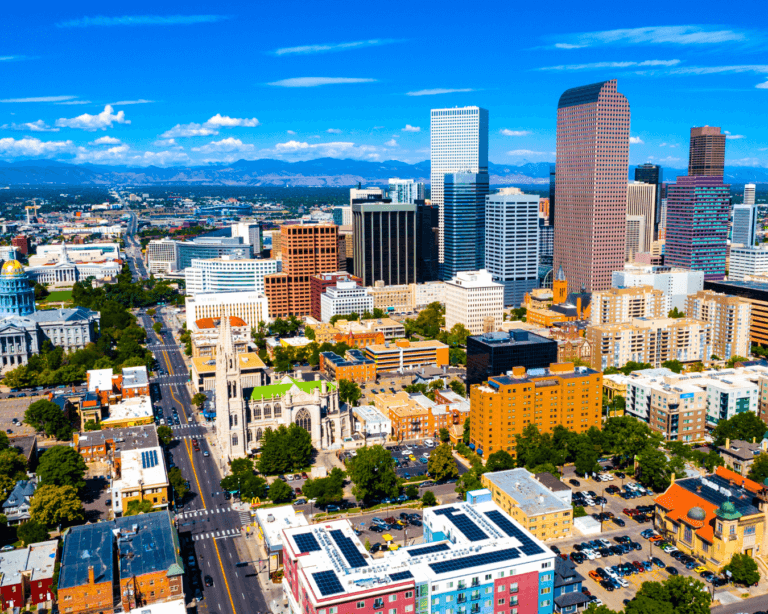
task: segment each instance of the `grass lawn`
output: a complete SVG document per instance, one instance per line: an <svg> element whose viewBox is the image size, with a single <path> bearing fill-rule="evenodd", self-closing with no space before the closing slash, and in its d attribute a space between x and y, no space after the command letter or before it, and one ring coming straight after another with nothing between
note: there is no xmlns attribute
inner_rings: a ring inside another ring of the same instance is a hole
<svg viewBox="0 0 768 614"><path fill-rule="evenodd" d="M51 291L49 295L46 298L39 302L43 303L62 302L71 302L72 298L72 290L62 290L58 291Z"/></svg>

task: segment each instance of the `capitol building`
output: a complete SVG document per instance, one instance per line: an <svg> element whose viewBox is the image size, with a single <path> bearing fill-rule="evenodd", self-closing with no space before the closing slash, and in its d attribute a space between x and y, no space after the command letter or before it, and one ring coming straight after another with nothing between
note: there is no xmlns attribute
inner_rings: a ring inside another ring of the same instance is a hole
<svg viewBox="0 0 768 614"><path fill-rule="evenodd" d="M80 307L36 311L33 287L22 265L17 260L9 260L3 264L0 270L0 354L1 360L0 371L10 370L28 363L30 355L38 354L44 341L48 340L55 346L62 346L66 353L85 348L87 344L95 340L98 333L99 313Z"/></svg>

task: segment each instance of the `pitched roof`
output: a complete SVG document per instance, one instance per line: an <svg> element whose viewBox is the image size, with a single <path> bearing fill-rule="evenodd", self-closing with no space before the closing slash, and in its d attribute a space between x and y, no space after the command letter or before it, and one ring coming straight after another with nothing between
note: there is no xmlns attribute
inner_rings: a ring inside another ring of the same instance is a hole
<svg viewBox="0 0 768 614"><path fill-rule="evenodd" d="M762 491L764 487L758 483L748 479L723 466L716 468L715 474L727 480L734 481L736 485L740 486L753 493L757 493Z"/></svg>
<svg viewBox="0 0 768 614"><path fill-rule="evenodd" d="M655 499L655 503L667 510L667 518L675 522L684 522L693 528L698 536L710 543L713 542L715 513L718 506L687 490L677 483L670 485L667 491ZM688 513L691 509L698 507L705 511L705 518L702 522L696 518L692 519L688 517Z"/></svg>
<svg viewBox="0 0 768 614"><path fill-rule="evenodd" d="M196 320L195 324L199 330L219 328L221 320L219 317L214 318L212 317L207 317ZM247 322L236 316L229 316L230 324L233 327L242 327L247 326Z"/></svg>
<svg viewBox="0 0 768 614"><path fill-rule="evenodd" d="M253 388L251 400L260 400L264 398L277 397L281 397L294 386L303 392L310 394L316 389L320 389L322 384L326 383L328 389L332 391L336 389L336 385L331 382L324 382L320 380L304 381L290 377L284 377L280 384L275 384Z"/></svg>

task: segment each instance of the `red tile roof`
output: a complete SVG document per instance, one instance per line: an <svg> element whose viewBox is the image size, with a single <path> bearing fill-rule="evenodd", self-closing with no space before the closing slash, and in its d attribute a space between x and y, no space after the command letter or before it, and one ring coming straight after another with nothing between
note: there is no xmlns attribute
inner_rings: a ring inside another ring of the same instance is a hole
<svg viewBox="0 0 768 614"><path fill-rule="evenodd" d="M735 484L742 487L751 492L756 493L760 492L764 489L762 485L754 481L750 480L731 470L722 466L716 468L716 475L730 481L732 480Z"/></svg>
<svg viewBox="0 0 768 614"><path fill-rule="evenodd" d="M673 521L685 523L694 528L697 535L708 542L713 542L715 512L718 507L675 483L668 488L666 492L656 498L654 502L668 510L666 517ZM689 519L687 514L694 507L699 507L705 511L706 517L704 521Z"/></svg>
<svg viewBox="0 0 768 614"><path fill-rule="evenodd" d="M199 319L195 322L199 330L218 328L220 322L220 318L207 317ZM236 316L229 316L230 320L230 325L233 327L242 327L247 326L247 322Z"/></svg>

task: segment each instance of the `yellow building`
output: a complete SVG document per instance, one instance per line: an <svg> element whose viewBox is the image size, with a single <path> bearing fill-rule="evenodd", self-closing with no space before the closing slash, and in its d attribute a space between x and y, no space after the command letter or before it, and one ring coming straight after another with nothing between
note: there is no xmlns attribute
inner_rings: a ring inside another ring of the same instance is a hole
<svg viewBox="0 0 768 614"><path fill-rule="evenodd" d="M324 343L336 343L335 338L336 335L341 333L341 330L328 323L325 323L313 321L312 323L307 323L306 328L311 329L314 333L314 341L320 345Z"/></svg>
<svg viewBox="0 0 768 614"><path fill-rule="evenodd" d="M675 481L663 494L656 498L656 528L680 550L695 557L711 570L719 573L737 552L755 557L765 554L766 542L765 526L768 509L768 489L762 485L747 479L724 467L718 467L715 473L704 478L687 478ZM724 490L730 494L723 498Z"/></svg>
<svg viewBox="0 0 768 614"><path fill-rule="evenodd" d="M563 493L567 492L567 496L558 496L528 471L524 467L510 470L483 474L481 478L483 486L490 491L494 502L536 537L542 540L562 539L570 537L572 533L573 509L570 503L570 488L564 485L558 491ZM540 474L550 476L554 481L560 482L549 474Z"/></svg>
<svg viewBox="0 0 768 614"><path fill-rule="evenodd" d="M383 371L392 371L402 368L407 369L413 367L432 365L440 367L449 364L449 347L441 342L435 340L411 341L403 339L393 342L387 342L382 345L373 345L365 348L366 356L376 363L377 373Z"/></svg>
<svg viewBox="0 0 768 614"><path fill-rule="evenodd" d="M242 388L252 388L261 386L265 384L266 366L257 353L242 353L238 355L241 378L240 384ZM192 357L191 379L197 391L214 390L215 382L216 360L211 357Z"/></svg>
<svg viewBox="0 0 768 614"><path fill-rule="evenodd" d="M154 510L167 508L170 500L168 475L165 466L162 449L160 446L121 451L116 454L115 463L115 473L112 485L113 509L116 515L125 514L131 501L138 501L147 500L151 502Z"/></svg>
<svg viewBox="0 0 768 614"><path fill-rule="evenodd" d="M551 292L543 289L534 290L530 293L525 295L524 306L527 310L526 321L531 324L548 328L560 323L589 319L591 312L591 294L584 292L569 294L567 281L560 266L557 276L554 280Z"/></svg>
<svg viewBox="0 0 768 614"><path fill-rule="evenodd" d="M523 367L515 367L509 375L493 377L486 382L471 386L470 435L470 444L484 459L494 452L502 450L515 454L515 437L531 424L536 425L540 432L551 432L555 426L561 425L574 432L581 433L592 427L601 428L602 404L602 373L585 367L576 367L571 363L557 363L544 370L536 370L536 374L527 373Z"/></svg>

